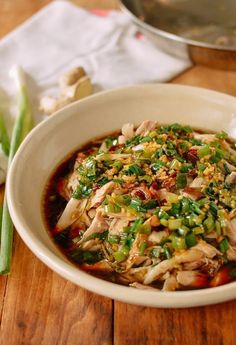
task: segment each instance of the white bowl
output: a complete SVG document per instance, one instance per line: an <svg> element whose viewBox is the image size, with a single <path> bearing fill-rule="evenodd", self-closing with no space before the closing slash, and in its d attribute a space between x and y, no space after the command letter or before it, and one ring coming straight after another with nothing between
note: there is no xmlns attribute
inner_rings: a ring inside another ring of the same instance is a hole
<svg viewBox="0 0 236 345"><path fill-rule="evenodd" d="M219 287L200 290L167 292L140 290L111 283L92 276L80 270L67 260L54 244L45 227L42 209L43 193L49 177L61 161L70 153L76 150L82 144L95 137L100 136L121 128L122 124L129 122L138 124L145 119L154 119L161 123L170 123L177 122L208 130L223 130L229 133L232 137L236 137L236 98L204 89L175 85L160 84L136 86L115 90L100 93L68 106L33 129L19 149L10 168L7 184L7 196L11 216L17 230L24 241L40 260L63 277L82 287L102 295L129 303L155 307L165 307L170 308L200 306L225 301L236 297L236 282Z"/></svg>

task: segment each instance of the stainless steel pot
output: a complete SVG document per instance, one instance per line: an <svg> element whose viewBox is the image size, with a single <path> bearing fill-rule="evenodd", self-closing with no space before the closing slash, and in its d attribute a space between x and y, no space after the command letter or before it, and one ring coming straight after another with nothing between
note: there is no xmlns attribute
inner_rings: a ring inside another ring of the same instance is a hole
<svg viewBox="0 0 236 345"><path fill-rule="evenodd" d="M227 70L236 70L236 0L120 0L122 10L131 17L134 23L136 23L141 31L163 50L173 55L178 56L183 58L189 56L194 63Z"/></svg>

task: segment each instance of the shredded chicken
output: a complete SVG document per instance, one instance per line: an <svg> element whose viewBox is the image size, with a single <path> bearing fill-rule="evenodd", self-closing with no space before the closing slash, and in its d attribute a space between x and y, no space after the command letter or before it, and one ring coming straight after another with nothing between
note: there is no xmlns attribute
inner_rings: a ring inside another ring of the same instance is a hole
<svg viewBox="0 0 236 345"><path fill-rule="evenodd" d="M98 210L89 228L84 233L81 241L83 241L90 236L95 233L101 233L108 229L109 227L109 225L106 219L103 217L102 212L103 211Z"/></svg>
<svg viewBox="0 0 236 345"><path fill-rule="evenodd" d="M143 122L137 129L135 133L137 135L143 135L147 132L149 131L153 131L156 127L156 122L154 121L147 120Z"/></svg>
<svg viewBox="0 0 236 345"><path fill-rule="evenodd" d="M58 231L64 230L66 228L75 222L83 213L87 204L87 199L78 200L78 199L71 198L67 204L67 205L57 223L56 227Z"/></svg>
<svg viewBox="0 0 236 345"><path fill-rule="evenodd" d="M115 183L111 181L112 182L109 182L96 191L95 195L93 197L90 202L90 208L93 208L99 206L103 201L108 193L109 193L114 189L115 185Z"/></svg>

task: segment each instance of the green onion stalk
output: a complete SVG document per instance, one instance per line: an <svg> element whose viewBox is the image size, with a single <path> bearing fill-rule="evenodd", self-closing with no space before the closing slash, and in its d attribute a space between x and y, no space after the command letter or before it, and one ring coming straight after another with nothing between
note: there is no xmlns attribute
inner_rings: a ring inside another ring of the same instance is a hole
<svg viewBox="0 0 236 345"><path fill-rule="evenodd" d="M25 74L23 70L20 66L14 66L10 72L10 76L13 78L17 88L18 96L18 114L15 121L11 138L10 142L8 164L8 168L10 167L11 163L16 152L21 143L27 134L33 127L33 117L26 85ZM7 203L6 194L5 194L3 202L2 216L1 227L1 235L0 258L0 274L6 274L10 272L10 268L12 252L13 230L13 224L9 212Z"/></svg>

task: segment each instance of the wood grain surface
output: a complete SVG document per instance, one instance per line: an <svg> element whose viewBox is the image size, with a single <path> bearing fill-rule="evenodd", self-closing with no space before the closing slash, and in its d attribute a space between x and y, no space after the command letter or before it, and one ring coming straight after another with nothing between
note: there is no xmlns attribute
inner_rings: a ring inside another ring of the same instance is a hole
<svg viewBox="0 0 236 345"><path fill-rule="evenodd" d="M12 269L10 277L0 277L0 320L1 324L0 341L1 345L123 345L236 345L236 330L234 324L236 317L236 301L206 307L187 309L174 309L170 310L146 308L113 301L86 291L65 280L50 270L35 257L24 244L19 236L15 234ZM222 71L199 66L195 66L171 81L177 83L204 87L224 92L236 96L236 72ZM0 38L9 32L43 6L50 2L49 0L0 0ZM76 0L75 3L86 8L117 8L117 2L113 0Z"/></svg>

